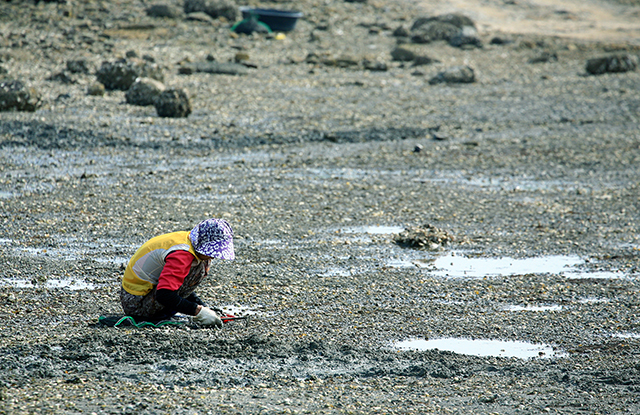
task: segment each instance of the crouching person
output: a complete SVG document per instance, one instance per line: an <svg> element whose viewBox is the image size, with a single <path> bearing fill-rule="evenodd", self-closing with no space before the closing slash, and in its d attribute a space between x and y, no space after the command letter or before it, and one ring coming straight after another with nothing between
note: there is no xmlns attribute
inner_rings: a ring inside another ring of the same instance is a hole
<svg viewBox="0 0 640 415"><path fill-rule="evenodd" d="M124 274L120 295L121 303L125 314L132 317L137 321L158 321L168 319L179 312L191 316L196 323L208 326L223 326L219 314L210 308L195 294L195 290L208 274L211 260L216 259L234 260L235 256L233 242L233 232L228 222L220 219L209 219L200 223L190 231L173 232L152 238L139 248L129 262Z"/></svg>

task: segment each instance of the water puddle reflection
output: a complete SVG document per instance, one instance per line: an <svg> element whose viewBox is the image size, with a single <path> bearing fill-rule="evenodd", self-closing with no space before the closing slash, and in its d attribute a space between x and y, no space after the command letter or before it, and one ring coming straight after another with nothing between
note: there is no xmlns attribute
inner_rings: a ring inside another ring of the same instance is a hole
<svg viewBox="0 0 640 415"><path fill-rule="evenodd" d="M536 344L518 341L484 340L478 340L462 338L441 338L432 340L416 339L406 340L395 343L394 346L401 350L417 350L421 351L434 350L450 351L459 354L487 357L491 356L496 357L514 357L523 359L536 358L543 358L558 357L562 355L554 351L553 347L545 344Z"/></svg>
<svg viewBox="0 0 640 415"><path fill-rule="evenodd" d="M27 288L33 288L41 286L47 289L58 289L63 288L71 290L92 290L97 288L96 284L85 282L81 278L73 279L75 278L55 279L48 279L41 285L33 284L32 281L24 279L16 279L2 278L0 281L0 287Z"/></svg>
<svg viewBox="0 0 640 415"><path fill-rule="evenodd" d="M544 306L526 305L525 306L519 305L511 305L503 308L504 311L509 311L513 312L524 311L540 312L549 311L560 311L564 308L560 305L548 305Z"/></svg>
<svg viewBox="0 0 640 415"><path fill-rule="evenodd" d="M340 228L339 231L346 234L355 234L360 233L364 234L381 235L396 234L404 231L405 227L393 226L361 226L359 227L352 227Z"/></svg>
<svg viewBox="0 0 640 415"><path fill-rule="evenodd" d="M500 258L472 257L466 256L462 253L451 252L445 255L434 258L405 260L397 259L387 261L387 266L393 268L424 268L431 274L438 277L459 278L478 278L504 276L532 274L554 274L561 275L569 279L601 279L624 278L625 274L621 272L611 271L598 271L592 272L576 269L586 262L577 256L565 256L559 255L525 258L516 258L504 257Z"/></svg>
<svg viewBox="0 0 640 415"><path fill-rule="evenodd" d="M508 257L498 258L467 257L463 255L452 253L446 255L438 258L432 263L435 269L433 272L436 276L445 277L454 277L481 278L487 276L499 276L520 275L532 273L535 274L547 273L558 274L582 263L582 260L577 256L555 256L537 257L517 259Z"/></svg>
<svg viewBox="0 0 640 415"><path fill-rule="evenodd" d="M259 312L255 310L248 306L242 305L225 305L220 307L222 311L228 314L238 317L244 316L255 315Z"/></svg>
<svg viewBox="0 0 640 415"><path fill-rule="evenodd" d="M588 304L603 303L607 303L610 301L609 300L605 298L589 297L583 297L578 300L579 303Z"/></svg>
<svg viewBox="0 0 640 415"><path fill-rule="evenodd" d="M612 335L614 336L613 337L624 339L640 339L640 334L636 333L616 333Z"/></svg>

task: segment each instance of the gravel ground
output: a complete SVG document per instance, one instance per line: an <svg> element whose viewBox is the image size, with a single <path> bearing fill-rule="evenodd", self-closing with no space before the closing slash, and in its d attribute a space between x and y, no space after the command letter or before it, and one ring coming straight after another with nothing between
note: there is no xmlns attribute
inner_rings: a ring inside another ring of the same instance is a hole
<svg viewBox="0 0 640 415"><path fill-rule="evenodd" d="M148 1L4 2L0 11L0 68L39 90L44 104L35 112L0 112L0 314L5 321L0 327L0 413L274 414L279 413L640 413L639 315L640 231L638 226L640 187L639 71L587 76L586 60L618 52L637 58L639 46L632 42L586 42L553 37L480 32L483 48L466 50L438 42L410 47L438 61L421 67L390 59L397 40L391 32L429 13L428 3L313 1L265 3L261 6L302 9L306 15L284 39L264 35L230 36L229 23L219 18L209 22L147 17ZM198 290L201 298L251 316L250 321L229 323L221 330L200 329L190 325L140 329L99 327L98 316L119 313L119 280L127 260L145 239L164 232L188 229L208 216L229 219L237 235L237 261L214 265L214 276ZM84 58L95 67L131 52L151 56L164 70L164 84L187 90L194 111L185 119L158 118L154 108L127 105L123 90L95 96L86 94L96 75L71 73L72 83L46 80L64 69L68 60ZM479 356L442 350L401 350L393 345L402 340L446 338L522 341L551 347L536 358ZM396 233L429 224L454 236L453 241L436 249L415 250L393 243ZM248 55L247 75L180 74L180 67L212 57L219 62L233 62L239 53ZM498 258L574 260L576 269L563 272L538 265L511 275L496 275L492 261ZM475 70L475 83L429 85L431 77L455 65L468 65ZM439 272L438 258L478 260L476 274ZM528 63L544 52L557 55L556 61ZM610 6L637 12L636 2L616 2ZM387 65L387 71L367 70L365 60ZM508 43L491 44L496 35Z"/></svg>

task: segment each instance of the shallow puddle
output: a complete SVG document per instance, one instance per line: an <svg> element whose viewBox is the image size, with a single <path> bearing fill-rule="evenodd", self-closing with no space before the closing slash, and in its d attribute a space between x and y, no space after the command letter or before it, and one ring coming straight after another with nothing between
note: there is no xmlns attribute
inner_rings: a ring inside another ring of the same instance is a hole
<svg viewBox="0 0 640 415"><path fill-rule="evenodd" d="M557 357L561 355L556 353L551 346L543 344L535 344L526 342L514 341L488 340L478 340L462 338L441 338L432 340L416 339L401 341L394 344L395 347L401 350L418 350L422 351L431 350L436 350L449 351L460 354L487 357L491 356L496 357L514 357L524 359L534 358L538 357L543 358Z"/></svg>
<svg viewBox="0 0 640 415"><path fill-rule="evenodd" d="M431 274L439 277L458 278L477 278L532 274L553 274L562 275L571 279L602 279L621 278L625 277L625 273L610 271L599 271L593 272L583 271L575 268L585 263L579 256L551 256L524 258L515 258L505 257L501 258L471 257L466 256L462 253L451 252L443 256L427 259L401 260L393 260L387 261L387 266L394 268L424 268Z"/></svg>
<svg viewBox="0 0 640 415"><path fill-rule="evenodd" d="M48 279L41 286L48 289L54 289L63 288L71 290L92 290L97 288L96 284L84 282L81 278L77 279L67 278L69 279ZM41 285L34 285L31 281L24 279L16 279L2 278L0 281L0 287L27 288L34 288Z"/></svg>
<svg viewBox="0 0 640 415"><path fill-rule="evenodd" d="M610 271L606 271L586 272L570 270L562 274L569 279L608 279L625 278L626 276L623 272Z"/></svg>
<svg viewBox="0 0 640 415"><path fill-rule="evenodd" d="M549 311L560 311L564 308L560 305L550 305L540 306L528 305L524 306L520 305L511 305L503 308L504 311L509 311L513 312L524 311L540 312Z"/></svg>
<svg viewBox="0 0 640 415"><path fill-rule="evenodd" d="M640 334L636 333L616 333L612 335L614 336L613 337L624 339L640 339Z"/></svg>
<svg viewBox="0 0 640 415"><path fill-rule="evenodd" d="M242 305L225 305L220 307L221 310L227 314L229 314L237 317L253 315L258 314L258 312L250 307Z"/></svg>
<svg viewBox="0 0 640 415"><path fill-rule="evenodd" d="M604 303L608 303L609 299L604 298L590 297L583 297L578 300L579 303L587 304Z"/></svg>
<svg viewBox="0 0 640 415"><path fill-rule="evenodd" d="M390 234L396 234L404 231L405 227L393 226L362 226L358 227L351 227L339 228L341 233L351 234L355 234L359 233L366 234L385 235Z"/></svg>
<svg viewBox="0 0 640 415"><path fill-rule="evenodd" d="M555 256L537 257L517 259L507 257L499 258L468 257L455 253L450 253L436 259L433 263L435 269L433 273L438 276L445 277L454 277L481 278L487 276L497 276L520 275L532 273L537 274L547 273L558 274L568 270L584 262L577 256Z"/></svg>

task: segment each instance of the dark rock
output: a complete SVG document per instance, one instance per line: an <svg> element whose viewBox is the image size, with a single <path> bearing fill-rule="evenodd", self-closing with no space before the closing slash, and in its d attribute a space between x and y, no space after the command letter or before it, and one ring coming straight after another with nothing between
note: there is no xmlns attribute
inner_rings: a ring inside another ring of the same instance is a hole
<svg viewBox="0 0 640 415"><path fill-rule="evenodd" d="M358 66L360 62L356 57L348 55L341 55L334 58L332 57L324 59L322 62L324 65L329 66L344 68L353 67Z"/></svg>
<svg viewBox="0 0 640 415"><path fill-rule="evenodd" d="M412 29L411 34L411 38L412 42L422 44L429 43L433 41L444 40L448 41L460 33L460 28L450 23L433 20L421 25L415 29Z"/></svg>
<svg viewBox="0 0 640 415"><path fill-rule="evenodd" d="M0 75L4 75L8 74L8 70L5 67L1 66L0 67Z"/></svg>
<svg viewBox="0 0 640 415"><path fill-rule="evenodd" d="M156 100L162 92L166 89L163 83L150 78L137 78L136 80L125 94L127 104L143 106L154 105Z"/></svg>
<svg viewBox="0 0 640 415"><path fill-rule="evenodd" d="M0 111L24 111L33 112L41 106L41 98L39 94L34 88L30 87L18 80L6 80L4 81L0 81Z"/></svg>
<svg viewBox="0 0 640 415"><path fill-rule="evenodd" d="M557 62L558 59L557 54L552 52L544 51L538 55L529 59L527 63L533 64L540 63Z"/></svg>
<svg viewBox="0 0 640 415"><path fill-rule="evenodd" d="M68 75L66 72L62 71L51 75L51 76L47 77L46 80L59 82L65 84L73 84L77 83L77 81Z"/></svg>
<svg viewBox="0 0 640 415"><path fill-rule="evenodd" d="M414 51L405 47L399 46L391 50L391 56L394 61L407 62L414 61L418 55Z"/></svg>
<svg viewBox="0 0 640 415"><path fill-rule="evenodd" d="M511 40L499 37L493 37L490 42L490 44L495 45L504 45L509 44L514 42Z"/></svg>
<svg viewBox="0 0 640 415"><path fill-rule="evenodd" d="M164 91L159 95L155 102L155 106L158 116L162 117L179 118L186 118L191 112L191 105L188 96L184 90L171 88Z"/></svg>
<svg viewBox="0 0 640 415"><path fill-rule="evenodd" d="M392 33L393 36L396 37L406 38L410 36L410 32L404 26L400 26L396 28Z"/></svg>
<svg viewBox="0 0 640 415"><path fill-rule="evenodd" d="M164 79L161 69L157 65L144 60L122 60L114 62L104 62L98 70L96 74L97 80L103 84L107 90L128 90L138 77L144 77L152 78L162 82Z"/></svg>
<svg viewBox="0 0 640 415"><path fill-rule="evenodd" d="M431 65L429 64L440 62L439 60L430 58L431 57L425 56L418 56L414 59L413 63L413 67L414 66Z"/></svg>
<svg viewBox="0 0 640 415"><path fill-rule="evenodd" d="M434 77L429 81L430 84L447 83L471 83L475 81L475 75L473 69L468 66L456 66L448 69L440 73Z"/></svg>
<svg viewBox="0 0 640 415"><path fill-rule="evenodd" d="M475 22L466 16L459 14L448 14L440 15L432 17L422 17L415 20L411 28L411 31L417 30L422 26L435 21L450 24L457 27L461 29L466 26L475 27Z"/></svg>
<svg viewBox="0 0 640 415"><path fill-rule="evenodd" d="M66 65L67 70L71 73L78 73L89 74L93 69L92 65L85 59L79 59L75 60L67 60Z"/></svg>
<svg viewBox="0 0 640 415"><path fill-rule="evenodd" d="M388 70L388 66L385 62L377 61L371 61L366 59L362 62L364 69L371 71L379 71L383 72Z"/></svg>
<svg viewBox="0 0 640 415"><path fill-rule="evenodd" d="M239 10L235 3L229 0L184 0L184 12L188 14L196 12L203 12L212 17L213 18L223 17L232 22L236 20Z"/></svg>
<svg viewBox="0 0 640 415"><path fill-rule="evenodd" d="M635 70L637 65L633 58L627 54L618 54L609 56L601 57L588 60L586 64L586 70L588 74L597 75L607 73L620 73Z"/></svg>
<svg viewBox="0 0 640 415"><path fill-rule="evenodd" d="M152 5L146 9L147 15L151 17L162 18L179 18L181 15L181 10L171 4L167 4L161 3L163 4L156 4Z"/></svg>
<svg viewBox="0 0 640 415"><path fill-rule="evenodd" d="M180 67L179 73L184 74L191 74L196 72L200 72L214 74L237 75L246 75L248 71L247 67L241 64L230 62L226 63L211 61L207 61L205 62L200 62L192 64L186 64Z"/></svg>

